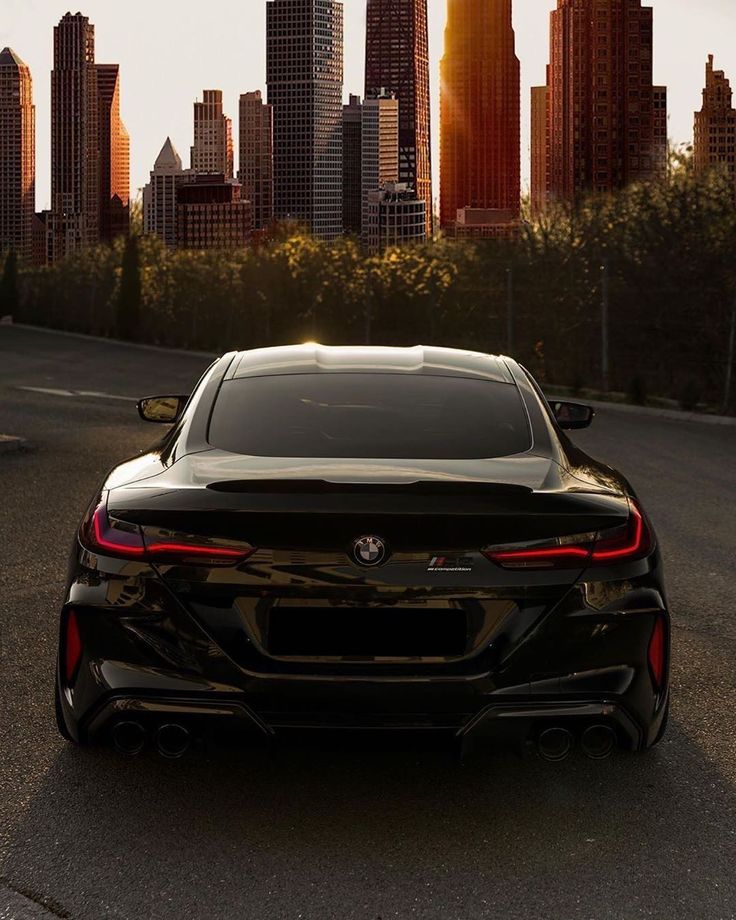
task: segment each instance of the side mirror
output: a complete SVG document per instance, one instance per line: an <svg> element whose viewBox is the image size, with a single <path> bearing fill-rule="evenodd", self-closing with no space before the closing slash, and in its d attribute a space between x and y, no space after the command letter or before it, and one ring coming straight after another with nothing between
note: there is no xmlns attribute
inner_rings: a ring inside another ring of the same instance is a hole
<svg viewBox="0 0 736 920"><path fill-rule="evenodd" d="M565 430L576 430L588 428L594 420L596 414L593 408L586 405L575 403L558 401L551 404L554 415L560 427Z"/></svg>
<svg viewBox="0 0 736 920"><path fill-rule="evenodd" d="M179 421L188 400L188 396L155 396L144 398L137 403L137 409L142 420L149 422L164 424L172 424Z"/></svg>

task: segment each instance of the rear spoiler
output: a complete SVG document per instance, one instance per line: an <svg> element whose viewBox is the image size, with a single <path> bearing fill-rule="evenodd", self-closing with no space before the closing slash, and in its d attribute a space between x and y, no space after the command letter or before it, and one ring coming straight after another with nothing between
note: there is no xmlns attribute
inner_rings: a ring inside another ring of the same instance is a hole
<svg viewBox="0 0 736 920"><path fill-rule="evenodd" d="M402 483L383 483L377 482L365 483L335 482L324 480L293 479L259 480L228 480L209 483L206 488L214 492L238 494L327 495L335 494L358 495L380 495L495 496L516 496L533 494L533 489L518 484L472 481L426 480Z"/></svg>

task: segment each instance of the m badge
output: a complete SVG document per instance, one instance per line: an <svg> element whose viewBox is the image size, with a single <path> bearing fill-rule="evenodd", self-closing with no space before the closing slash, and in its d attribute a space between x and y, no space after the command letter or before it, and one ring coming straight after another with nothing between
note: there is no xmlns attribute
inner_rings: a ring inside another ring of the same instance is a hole
<svg viewBox="0 0 736 920"><path fill-rule="evenodd" d="M427 571L430 573L470 573L473 569L473 557L469 556L434 556L430 562Z"/></svg>

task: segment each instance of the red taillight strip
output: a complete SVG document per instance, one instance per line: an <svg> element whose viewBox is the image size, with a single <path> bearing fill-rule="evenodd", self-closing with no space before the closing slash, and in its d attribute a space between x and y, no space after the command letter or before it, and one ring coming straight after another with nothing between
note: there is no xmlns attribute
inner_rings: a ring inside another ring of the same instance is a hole
<svg viewBox="0 0 736 920"><path fill-rule="evenodd" d="M83 543L89 551L106 553L117 558L129 558L147 560L175 561L196 558L236 562L240 560L244 561L255 552L255 548L241 549L175 542L160 542L146 545L140 530L136 532L118 531L111 526L103 498L94 511L89 525L83 527L81 535Z"/></svg>
<svg viewBox="0 0 736 920"><path fill-rule="evenodd" d="M244 559L253 554L254 550L239 550L221 547L214 547L202 545L167 543L159 543L147 546L147 555L154 557L164 557L168 555L197 556L212 558Z"/></svg>
<svg viewBox="0 0 736 920"><path fill-rule="evenodd" d="M590 555L590 549L572 545L570 546L511 551L489 552L483 554L490 560L503 563L508 562L528 560L532 562L554 561L560 559L587 559Z"/></svg>
<svg viewBox="0 0 736 920"><path fill-rule="evenodd" d="M607 541L599 541L594 549L591 557L593 562L609 562L638 555L646 549L649 541L645 539L645 531L643 517L633 500L630 504L630 517L626 536L622 538L625 542L623 546L613 546L617 541L613 540ZM606 543L614 548L606 549L599 549L600 545L605 547Z"/></svg>
<svg viewBox="0 0 736 920"><path fill-rule="evenodd" d="M657 616L657 617L650 641L648 651L648 662L652 679L656 690L661 690L664 685L666 658L666 634L664 616Z"/></svg>
<svg viewBox="0 0 736 920"><path fill-rule="evenodd" d="M103 521L106 532L110 532L109 523L104 505L102 503L96 508L92 519L94 538L96 548L109 550L112 555L139 558L144 556L146 551L142 541L140 545L126 543L122 541L118 542L107 539L103 532Z"/></svg>
<svg viewBox="0 0 736 920"><path fill-rule="evenodd" d="M67 614L66 621L64 628L64 675L67 683L71 683L74 678L82 656L82 643L76 614L74 610L69 610Z"/></svg>
<svg viewBox="0 0 736 920"><path fill-rule="evenodd" d="M635 502L629 501L629 517L623 535L599 539L591 546L580 543L560 546L509 550L487 550L482 553L491 561L510 568L535 567L553 567L558 564L588 561L593 564L614 564L619 561L644 558L651 551L653 542L652 536L644 521L643 515Z"/></svg>

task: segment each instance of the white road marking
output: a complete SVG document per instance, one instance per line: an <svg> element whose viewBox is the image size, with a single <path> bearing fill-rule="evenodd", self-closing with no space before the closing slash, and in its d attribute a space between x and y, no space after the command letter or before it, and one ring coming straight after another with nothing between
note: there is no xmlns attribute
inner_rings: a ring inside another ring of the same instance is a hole
<svg viewBox="0 0 736 920"><path fill-rule="evenodd" d="M58 389L24 386L19 386L17 389L49 395L52 395L66 397L73 397L75 394L71 391Z"/></svg>
<svg viewBox="0 0 736 920"><path fill-rule="evenodd" d="M100 398L124 401L133 402L138 402L135 398L95 391L77 391L74 395Z"/></svg>
<svg viewBox="0 0 736 920"><path fill-rule="evenodd" d="M90 397L130 402L137 402L135 398L95 391L75 391L60 389L25 386L19 386L18 389L26 391L55 396L71 398L80 397Z"/></svg>

